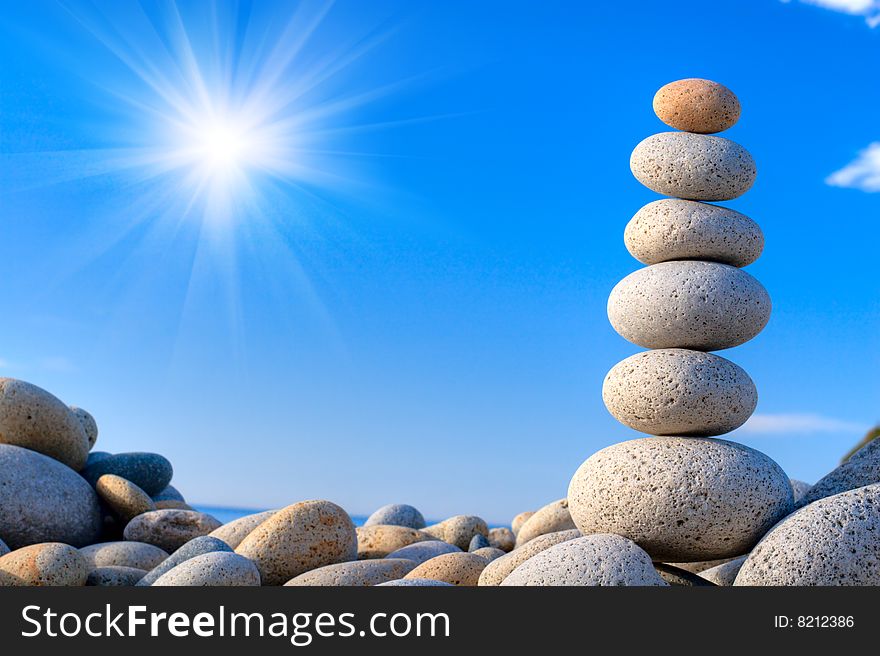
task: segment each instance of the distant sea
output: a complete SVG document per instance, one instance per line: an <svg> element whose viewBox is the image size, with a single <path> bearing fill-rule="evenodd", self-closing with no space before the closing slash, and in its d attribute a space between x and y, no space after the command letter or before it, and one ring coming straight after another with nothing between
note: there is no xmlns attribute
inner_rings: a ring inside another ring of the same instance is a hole
<svg viewBox="0 0 880 656"><path fill-rule="evenodd" d="M192 507L201 512L204 512L213 516L224 524L251 514L262 512L267 509L252 509L225 507L197 504ZM351 516L353 523L357 526L363 525L367 518L364 516Z"/></svg>

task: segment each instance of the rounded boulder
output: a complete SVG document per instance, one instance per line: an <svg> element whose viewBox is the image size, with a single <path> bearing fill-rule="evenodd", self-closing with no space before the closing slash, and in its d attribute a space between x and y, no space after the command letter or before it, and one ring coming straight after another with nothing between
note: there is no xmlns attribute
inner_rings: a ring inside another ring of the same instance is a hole
<svg viewBox="0 0 880 656"><path fill-rule="evenodd" d="M741 105L736 95L725 86L709 80L697 78L689 78L668 83L659 89L653 98L653 109L658 118L670 127L687 132L704 134L717 133L732 127L739 119L741 112Z"/></svg>

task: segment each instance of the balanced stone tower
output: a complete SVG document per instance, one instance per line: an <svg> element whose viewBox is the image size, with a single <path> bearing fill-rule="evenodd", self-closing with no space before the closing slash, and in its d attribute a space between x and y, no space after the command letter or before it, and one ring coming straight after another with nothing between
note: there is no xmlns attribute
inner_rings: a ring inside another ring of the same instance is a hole
<svg viewBox="0 0 880 656"><path fill-rule="evenodd" d="M603 396L607 408L620 423L653 436L609 446L583 462L570 483L568 502L573 521L583 534L614 533L634 540L657 562L692 562L730 558L746 554L769 528L793 509L793 494L786 474L770 457L743 445L714 438L742 426L757 406L757 391L749 375L736 364L711 352L738 346L758 335L769 319L772 304L764 286L741 268L755 261L763 251L763 233L754 221L737 211L707 202L733 200L751 189L757 172L751 155L739 144L713 134L731 127L740 117L740 102L728 88L708 80L688 79L666 84L654 97L654 111L663 122L677 130L651 135L634 149L630 163L634 176L648 188L667 197L642 206L626 227L624 238L628 251L645 266L623 279L612 291L608 303L609 322L620 335L646 350L625 359L612 368L604 381Z"/></svg>

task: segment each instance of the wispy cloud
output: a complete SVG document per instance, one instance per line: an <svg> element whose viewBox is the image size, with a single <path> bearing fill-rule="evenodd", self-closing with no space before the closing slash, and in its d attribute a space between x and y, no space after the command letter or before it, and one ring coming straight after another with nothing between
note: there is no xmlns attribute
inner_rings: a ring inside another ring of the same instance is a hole
<svg viewBox="0 0 880 656"><path fill-rule="evenodd" d="M833 173L826 178L826 183L833 186L858 189L868 192L880 192L880 142L874 142L859 153L856 159L841 169Z"/></svg>
<svg viewBox="0 0 880 656"><path fill-rule="evenodd" d="M860 423L847 421L815 414L805 413L806 414L794 413L790 414L754 414L739 430L748 434L774 435L829 433L848 433L861 434L868 430L869 426Z"/></svg>
<svg viewBox="0 0 880 656"><path fill-rule="evenodd" d="M869 27L873 28L880 24L880 0L800 0L801 3L817 6L822 8L855 16L863 16ZM781 0L786 4L791 0Z"/></svg>

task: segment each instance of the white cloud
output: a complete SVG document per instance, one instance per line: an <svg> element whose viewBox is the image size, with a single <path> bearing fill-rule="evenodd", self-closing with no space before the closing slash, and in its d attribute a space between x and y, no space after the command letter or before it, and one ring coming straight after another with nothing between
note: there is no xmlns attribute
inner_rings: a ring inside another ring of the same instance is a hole
<svg viewBox="0 0 880 656"><path fill-rule="evenodd" d="M740 429L743 433L769 435L831 433L853 433L858 434L865 433L871 427L859 423L846 421L815 414L754 414Z"/></svg>
<svg viewBox="0 0 880 656"><path fill-rule="evenodd" d="M874 142L861 152L856 159L841 169L828 176L825 182L829 185L833 186L858 189L868 192L880 192L880 142Z"/></svg>
<svg viewBox="0 0 880 656"><path fill-rule="evenodd" d="M801 3L812 5L826 9L856 16L864 16L867 24L872 28L880 24L880 0L800 0ZM790 0L781 0L786 3Z"/></svg>

